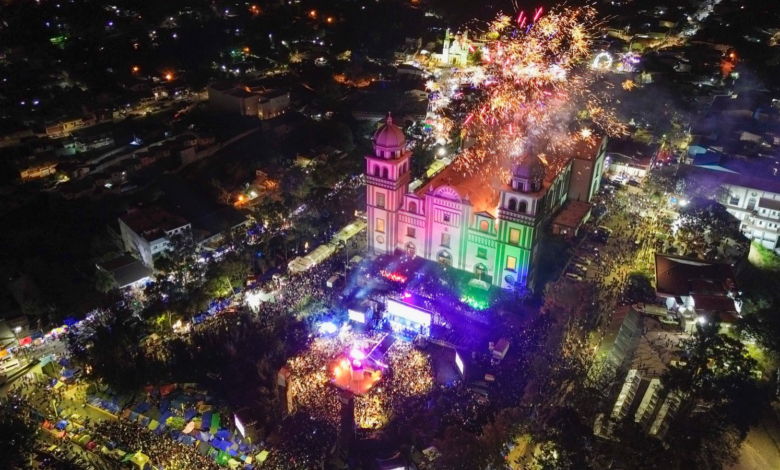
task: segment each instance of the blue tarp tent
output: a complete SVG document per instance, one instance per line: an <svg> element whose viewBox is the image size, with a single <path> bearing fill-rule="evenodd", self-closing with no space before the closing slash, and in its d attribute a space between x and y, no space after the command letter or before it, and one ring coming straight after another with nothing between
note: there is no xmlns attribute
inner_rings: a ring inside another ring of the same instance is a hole
<svg viewBox="0 0 780 470"><path fill-rule="evenodd" d="M227 429L222 429L216 433L216 437L220 439L229 439L230 437L230 431L226 430Z"/></svg>
<svg viewBox="0 0 780 470"><path fill-rule="evenodd" d="M136 406L133 411L139 414L143 414L151 408L150 404L144 401L143 401Z"/></svg>
<svg viewBox="0 0 780 470"><path fill-rule="evenodd" d="M65 420L62 420L58 422L56 426L57 429L62 430L66 428L68 424L69 423Z"/></svg>

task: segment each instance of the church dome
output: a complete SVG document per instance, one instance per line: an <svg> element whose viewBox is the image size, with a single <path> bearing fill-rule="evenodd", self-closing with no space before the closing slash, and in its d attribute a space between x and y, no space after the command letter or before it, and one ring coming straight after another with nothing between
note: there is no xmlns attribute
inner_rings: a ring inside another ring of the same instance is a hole
<svg viewBox="0 0 780 470"><path fill-rule="evenodd" d="M392 151L404 150L405 145L405 136L402 130L397 126L393 124L392 117L388 114L387 122L376 131L373 137L373 143L377 150Z"/></svg>
<svg viewBox="0 0 780 470"><path fill-rule="evenodd" d="M515 178L530 180L539 179L544 176L544 166L538 158L526 157L520 162L513 163L512 173Z"/></svg>
<svg viewBox="0 0 780 470"><path fill-rule="evenodd" d="M526 157L521 161L515 162L512 166L512 188L524 192L535 192L541 189L545 172L545 168L542 162L537 157Z"/></svg>

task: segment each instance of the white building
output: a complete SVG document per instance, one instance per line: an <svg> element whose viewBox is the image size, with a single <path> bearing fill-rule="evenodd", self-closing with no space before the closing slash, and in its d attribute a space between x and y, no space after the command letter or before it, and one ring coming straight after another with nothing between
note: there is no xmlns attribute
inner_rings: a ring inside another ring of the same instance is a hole
<svg viewBox="0 0 780 470"><path fill-rule="evenodd" d="M528 158L511 166L511 180L507 185L498 180L491 182L477 176L466 176L449 166L414 192L409 190L411 170L411 152L407 150L404 133L389 119L373 136L374 154L366 156L366 184L368 251L374 254L406 253L474 273L474 277L503 288L526 286L534 288L535 262L538 254L537 243L542 226L567 199L572 165L571 159L556 172L546 171L544 166L537 158Z"/></svg>
<svg viewBox="0 0 780 470"><path fill-rule="evenodd" d="M749 239L760 241L765 248L779 250L780 232L780 177L778 170L780 163L774 159L761 157L747 158L731 157L709 153L702 155L697 155L692 166L687 167L687 171L691 172L705 184L722 186L725 190L722 202L728 211L740 221L740 229Z"/></svg>
<svg viewBox="0 0 780 470"><path fill-rule="evenodd" d="M481 48L481 44L477 45L474 41L469 42L468 34L468 30L462 35L451 35L449 28L445 31L445 36L443 44L442 53L435 53L432 55L435 60L444 65L463 67L468 64L469 46L474 43L473 47L477 47Z"/></svg>
<svg viewBox="0 0 780 470"><path fill-rule="evenodd" d="M212 85L208 87L209 107L218 113L235 114L243 116L255 116L262 120L271 119L285 113L290 105L290 93L286 90L265 89L261 87L250 88L249 86L225 85Z"/></svg>
<svg viewBox="0 0 780 470"><path fill-rule="evenodd" d="M181 217L172 214L160 207L154 206L129 212L119 218L120 231L125 250L137 253L146 266L153 268L155 258L170 248L170 237L176 235L191 236L191 224Z"/></svg>

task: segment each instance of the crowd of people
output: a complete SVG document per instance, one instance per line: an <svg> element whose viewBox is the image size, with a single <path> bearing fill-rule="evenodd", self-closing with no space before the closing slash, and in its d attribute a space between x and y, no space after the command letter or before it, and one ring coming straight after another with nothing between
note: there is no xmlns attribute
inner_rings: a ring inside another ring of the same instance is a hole
<svg viewBox="0 0 780 470"><path fill-rule="evenodd" d="M290 359L285 366L289 372L294 408L305 410L313 416L329 421L335 426L339 421L340 411L339 390L330 383L343 360L347 360L351 350L370 351L383 336L377 333L359 334L346 332L333 336L316 338L303 353ZM386 352L384 358L387 367L377 367L382 377L366 394L355 397L355 421L360 428L377 428L383 425L402 408L409 404L409 399L424 397L433 389L434 380L430 360L408 342L397 341Z"/></svg>
<svg viewBox="0 0 780 470"><path fill-rule="evenodd" d="M113 420L104 420L97 423L87 425L87 432L100 436L115 443L121 448L128 452L140 452L148 456L154 464L167 470L217 470L221 468L213 458L199 454L195 447L183 444L164 434L159 435L136 423Z"/></svg>

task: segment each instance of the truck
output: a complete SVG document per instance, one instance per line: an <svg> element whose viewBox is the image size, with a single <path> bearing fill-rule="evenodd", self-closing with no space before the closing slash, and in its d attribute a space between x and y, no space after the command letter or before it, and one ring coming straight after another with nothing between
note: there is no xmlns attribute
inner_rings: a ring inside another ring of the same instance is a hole
<svg viewBox="0 0 780 470"><path fill-rule="evenodd" d="M492 354L493 359L498 361L503 360L510 346L510 342L502 337L495 345L493 349Z"/></svg>
<svg viewBox="0 0 780 470"><path fill-rule="evenodd" d="M335 288L339 287L342 283L342 279L340 275L339 274L335 274L329 278L326 282L327 287L332 289Z"/></svg>

